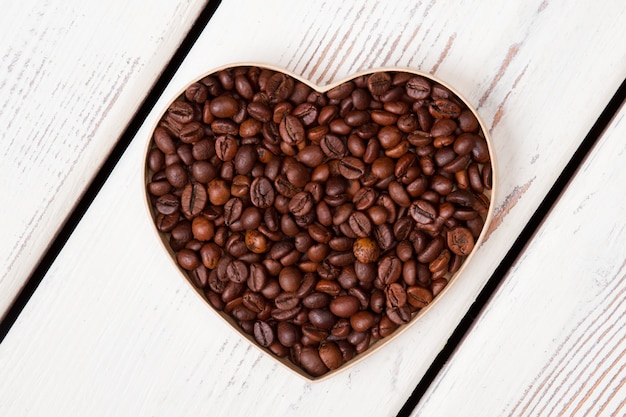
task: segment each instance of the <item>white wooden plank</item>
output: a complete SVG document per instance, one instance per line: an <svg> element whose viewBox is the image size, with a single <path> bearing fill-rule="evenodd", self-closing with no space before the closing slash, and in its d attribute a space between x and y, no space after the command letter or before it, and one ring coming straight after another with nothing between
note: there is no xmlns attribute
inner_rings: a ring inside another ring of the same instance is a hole
<svg viewBox="0 0 626 417"><path fill-rule="evenodd" d="M114 0L105 2L76 0L49 2L27 0L4 2L0 20L0 95L3 99L0 105L0 143L0 192L3 202L3 214L0 219L3 238L0 244L0 315L1 319L78 199L116 142L124 128L204 6L205 1L140 1Z"/></svg>
<svg viewBox="0 0 626 417"><path fill-rule="evenodd" d="M412 415L417 416L442 415L559 416L622 416L626 411L626 264L624 253L626 245L626 203L622 185L626 180L626 108L623 108L572 181L546 221L528 246L454 355Z"/></svg>
<svg viewBox="0 0 626 417"><path fill-rule="evenodd" d="M501 168L497 223L464 275L422 319L390 344L348 370L320 383L308 383L284 369L249 345L213 315L179 276L173 264L163 257L143 204L142 155L158 110L153 112L0 348L0 399L0 414L48 415L53 414L126 415L252 415L356 415L395 415L507 249L621 81L626 68L626 48L616 40L624 38L626 10L617 0L600 6L590 0L573 5L565 2L510 2L496 6L434 2L350 2L294 3L224 2L159 102L163 105L188 82L210 68L238 61L260 61L282 66L321 84L339 79L358 69L388 65L411 66L433 72L452 83L478 106L492 133ZM555 23L567 35L554 34ZM552 70L553 62L559 62L561 71Z"/></svg>

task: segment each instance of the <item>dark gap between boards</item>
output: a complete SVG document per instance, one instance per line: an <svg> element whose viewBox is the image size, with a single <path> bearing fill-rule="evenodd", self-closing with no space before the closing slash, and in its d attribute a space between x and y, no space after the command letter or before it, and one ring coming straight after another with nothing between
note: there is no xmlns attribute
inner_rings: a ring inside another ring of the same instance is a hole
<svg viewBox="0 0 626 417"><path fill-rule="evenodd" d="M419 402L471 328L475 320L480 314L510 269L531 239L553 207L585 159L611 122L626 100L626 78L616 91L567 164L505 256L493 273L446 343L397 415L399 417L408 417Z"/></svg>
<svg viewBox="0 0 626 417"><path fill-rule="evenodd" d="M5 316L0 322L0 344L2 342L32 296L66 243L117 164L146 118L188 54L190 50L214 14L222 0L209 0L206 6L194 23L149 93L146 97L120 137L107 159L71 212L35 269L16 298Z"/></svg>

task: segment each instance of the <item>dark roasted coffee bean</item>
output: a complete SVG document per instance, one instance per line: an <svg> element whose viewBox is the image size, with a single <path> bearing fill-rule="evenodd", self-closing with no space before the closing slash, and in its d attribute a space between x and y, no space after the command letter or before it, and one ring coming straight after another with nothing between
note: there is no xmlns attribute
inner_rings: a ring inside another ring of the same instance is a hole
<svg viewBox="0 0 626 417"><path fill-rule="evenodd" d="M319 354L320 358L326 367L330 370L338 369L342 365L344 361L342 353L338 346L335 342L329 341L321 344L319 348Z"/></svg>
<svg viewBox="0 0 626 417"><path fill-rule="evenodd" d="M172 194L165 194L160 197L156 200L155 207L158 213L165 215L171 215L177 212L180 206L180 202L178 198Z"/></svg>
<svg viewBox="0 0 626 417"><path fill-rule="evenodd" d="M356 211L351 214L348 220L350 227L353 231L358 237L366 237L372 234L372 224L367 215L360 211Z"/></svg>
<svg viewBox="0 0 626 417"><path fill-rule="evenodd" d="M266 347L270 346L274 342L275 336L273 328L266 322L258 320L254 324L254 338L261 346Z"/></svg>
<svg viewBox="0 0 626 417"><path fill-rule="evenodd" d="M399 219L394 225L393 228L393 233L395 237L398 241L403 241L408 239L413 229L414 222L408 217L404 217Z"/></svg>
<svg viewBox="0 0 626 417"><path fill-rule="evenodd" d="M483 138L477 137L475 145L471 153L473 158L476 162L485 164L489 162L490 158L489 149L486 141Z"/></svg>
<svg viewBox="0 0 626 417"><path fill-rule="evenodd" d="M302 216L308 214L313 208L314 202L312 197L310 193L306 192L299 192L290 200L289 205L289 210L293 215L298 216Z"/></svg>
<svg viewBox="0 0 626 417"><path fill-rule="evenodd" d="M409 306L405 305L401 307L391 308L386 310L386 314L389 319L394 323L398 325L405 324L409 322L411 318L411 314Z"/></svg>
<svg viewBox="0 0 626 417"><path fill-rule="evenodd" d="M177 255L177 260L179 265L184 269L190 271L196 269L200 265L200 261L198 256L195 251L188 249L184 248L179 251Z"/></svg>
<svg viewBox="0 0 626 417"><path fill-rule="evenodd" d="M362 310L357 312L350 317L350 324L353 329L357 332L364 332L370 329L374 325L376 320L375 315L371 312L366 310Z"/></svg>
<svg viewBox="0 0 626 417"><path fill-rule="evenodd" d="M209 107L211 114L218 118L226 118L234 116L238 110L238 103L236 99L230 96L224 95L216 98L210 101Z"/></svg>
<svg viewBox="0 0 626 417"><path fill-rule="evenodd" d="M416 76L407 81L406 86L406 91L407 95L413 99L418 100L422 100L428 98L430 94L431 90L431 82L420 76Z"/></svg>
<svg viewBox="0 0 626 417"><path fill-rule="evenodd" d="M355 157L349 156L340 160L339 165L339 171L344 178L351 179L359 179L364 175L365 171L365 163L361 160Z"/></svg>
<svg viewBox="0 0 626 417"><path fill-rule="evenodd" d="M396 203L402 207L407 207L411 206L411 199L405 188L401 184L396 181L390 181L388 188L389 195Z"/></svg>
<svg viewBox="0 0 626 417"><path fill-rule="evenodd" d="M284 311L290 310L296 308L300 302L299 298L292 292L283 292L277 296L274 300L274 302L277 308Z"/></svg>
<svg viewBox="0 0 626 417"><path fill-rule="evenodd" d="M167 111L167 116L171 118L175 121L182 124L192 122L195 116L194 107L190 104L183 101L177 100L170 105Z"/></svg>
<svg viewBox="0 0 626 417"><path fill-rule="evenodd" d="M240 218L243 211L243 203L241 199L237 197L233 197L226 202L224 206L224 223L227 227L231 225Z"/></svg>
<svg viewBox="0 0 626 417"><path fill-rule="evenodd" d="M391 86L391 76L387 73L383 72L379 72L369 76L367 80L367 87L373 95L381 95L388 91Z"/></svg>
<svg viewBox="0 0 626 417"><path fill-rule="evenodd" d="M432 102L429 106L429 111L432 116L438 119L447 118L457 118L461 112L461 108L457 104L452 101L445 99L439 99Z"/></svg>
<svg viewBox="0 0 626 417"><path fill-rule="evenodd" d="M340 317L349 318L353 315L359 310L360 306L359 300L355 297L350 295L342 295L344 296L339 296L331 300L329 307L331 312L336 316Z"/></svg>
<svg viewBox="0 0 626 417"><path fill-rule="evenodd" d="M279 283L281 287L284 291L291 292L295 293L298 289L300 285L301 281L301 274L299 270L292 266L288 266L290 267L283 268L279 274Z"/></svg>
<svg viewBox="0 0 626 417"><path fill-rule="evenodd" d="M444 247L444 239L440 237L436 237L427 244L423 251L419 252L418 253L417 261L424 263L428 263L432 261L440 254Z"/></svg>
<svg viewBox="0 0 626 417"><path fill-rule="evenodd" d="M397 281L400 277L402 270L402 264L399 258L393 255L387 255L379 262L378 269L378 276L385 285L388 285Z"/></svg>
<svg viewBox="0 0 626 417"><path fill-rule="evenodd" d="M250 199L252 203L257 207L262 209L270 207L274 202L275 197L275 193L273 185L266 177L255 178L250 187Z"/></svg>
<svg viewBox="0 0 626 417"><path fill-rule="evenodd" d="M373 206L375 202L376 198L376 193L374 189L370 187L363 187L358 190L353 196L352 201L356 210L366 210Z"/></svg>
<svg viewBox="0 0 626 417"><path fill-rule="evenodd" d="M434 297L438 295L447 285L448 282L446 278L438 278L440 279L433 280L430 285L430 288Z"/></svg>
<svg viewBox="0 0 626 417"><path fill-rule="evenodd" d="M311 272L305 272L305 273L298 287L295 292L296 296L300 298L306 297L314 291L317 281L317 277ZM302 262L299 267L302 268Z"/></svg>
<svg viewBox="0 0 626 417"><path fill-rule="evenodd" d="M308 314L308 320L317 328L330 330L334 325L338 319L331 311L325 308L311 309Z"/></svg>
<svg viewBox="0 0 626 417"><path fill-rule="evenodd" d="M407 300L407 295L404 288L401 284L395 282L388 285L385 289L387 307L390 308L402 307L406 304Z"/></svg>
<svg viewBox="0 0 626 417"><path fill-rule="evenodd" d="M263 123L269 122L272 118L272 111L265 103L257 102L251 102L247 104L247 111L250 116L255 119Z"/></svg>
<svg viewBox="0 0 626 417"><path fill-rule="evenodd" d="M333 237L331 232L327 228L322 225L318 223L315 223L308 227L308 231L310 235L316 242L323 243L328 243Z"/></svg>
<svg viewBox="0 0 626 417"><path fill-rule="evenodd" d="M159 213L156 219L156 225L158 230L164 233L170 232L177 224L179 220L179 216L178 212L173 212L173 213L166 215Z"/></svg>
<svg viewBox="0 0 626 417"><path fill-rule="evenodd" d="M300 331L296 326L291 323L287 322L278 322L276 332L277 338L282 345L286 347L292 347L297 343L300 338Z"/></svg>
<svg viewBox="0 0 626 417"><path fill-rule="evenodd" d="M347 152L347 146L340 137L332 134L327 134L320 142L320 146L325 155L329 158L340 159L346 156Z"/></svg>
<svg viewBox="0 0 626 417"><path fill-rule="evenodd" d="M299 361L302 367L309 373L314 376L320 376L328 372L329 369L324 363L321 359L318 351L316 348L307 346L302 348L300 355Z"/></svg>
<svg viewBox="0 0 626 417"><path fill-rule="evenodd" d="M305 131L301 121L295 116L291 115L286 115L280 123L279 128L280 136L284 142L290 145L296 145L304 141L305 137Z"/></svg>
<svg viewBox="0 0 626 417"><path fill-rule="evenodd" d="M228 265L226 269L226 274L228 278L232 281L239 284L244 282L247 280L249 271L248 272L248 268L244 262L237 260L232 260Z"/></svg>
<svg viewBox="0 0 626 417"><path fill-rule="evenodd" d="M184 187L187 183L188 177L187 170L180 164L177 163L169 165L165 168L165 175L168 181L173 187L180 188Z"/></svg>
<svg viewBox="0 0 626 417"><path fill-rule="evenodd" d="M267 273L264 265L254 263L250 265L248 278L247 283L248 288L252 291L256 292L260 292L265 286L267 282Z"/></svg>
<svg viewBox="0 0 626 417"><path fill-rule="evenodd" d="M328 255L327 259L330 264L337 267L340 267L353 264L355 260L355 256L352 251L345 251L343 252L335 252Z"/></svg>
<svg viewBox="0 0 626 417"><path fill-rule="evenodd" d="M485 188L483 182L479 166L473 161L467 168L468 181L473 191L478 194L482 194Z"/></svg>
<svg viewBox="0 0 626 417"><path fill-rule="evenodd" d="M296 156L297 160L308 167L314 168L321 164L325 160L325 155L323 151L320 146L316 145L309 145L300 150Z"/></svg>
<svg viewBox="0 0 626 417"><path fill-rule="evenodd" d="M269 98L271 103L276 103L284 101L292 94L294 87L294 81L292 78L281 73L275 73L268 80L266 85L265 90Z"/></svg>
<svg viewBox="0 0 626 417"><path fill-rule="evenodd" d="M374 229L374 235L376 242L381 250L385 251L393 247L395 238L394 240L393 232L389 223L385 223L378 226Z"/></svg>
<svg viewBox="0 0 626 417"><path fill-rule="evenodd" d="M450 259L450 251L444 249L434 260L429 263L429 269L433 274L434 277L437 274L444 274L448 270L448 266Z"/></svg>
<svg viewBox="0 0 626 417"><path fill-rule="evenodd" d="M409 212L411 216L417 223L426 224L432 223L437 215L437 211L433 205L427 201L423 200L417 200L412 203Z"/></svg>
<svg viewBox="0 0 626 417"><path fill-rule="evenodd" d="M468 255L473 250L474 244L474 239L472 233L466 228L458 226L452 229L448 230L447 235L447 244L451 251L458 255Z"/></svg>
<svg viewBox="0 0 626 417"><path fill-rule="evenodd" d="M417 308L423 308L431 302L433 298L432 292L428 289L420 286L411 286L406 289L407 296L407 300L410 305Z"/></svg>

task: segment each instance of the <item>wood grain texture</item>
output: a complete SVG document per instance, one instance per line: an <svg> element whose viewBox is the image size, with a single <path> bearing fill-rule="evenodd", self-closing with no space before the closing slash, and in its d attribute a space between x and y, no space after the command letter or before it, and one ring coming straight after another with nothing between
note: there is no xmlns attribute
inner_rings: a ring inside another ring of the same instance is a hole
<svg viewBox="0 0 626 417"><path fill-rule="evenodd" d="M44 2L38 0L4 1L0 22L0 95L3 99L0 105L0 143L0 194L4 203L0 224L3 236L0 246L0 320L8 308L90 181L115 144L130 119L204 6L205 1L160 1L156 2L115 0L107 2L83 1Z"/></svg>
<svg viewBox="0 0 626 417"><path fill-rule="evenodd" d="M624 254L626 238L626 202L617 185L626 182L626 108L622 108L563 195L549 217L528 246L448 364L414 412L413 416L448 415L550 416L623 416L626 411L626 261Z"/></svg>
<svg viewBox="0 0 626 417"><path fill-rule="evenodd" d="M0 348L0 415L136 415L141 416L252 415L395 415L402 405L620 83L626 70L626 47L620 41L626 34L626 10L619 0L598 5L590 0L571 5L567 2L514 1L495 6L455 2L298 2L278 1L262 3L251 1L223 3L107 182ZM304 382L247 343L213 314L178 275L178 270L163 253L143 203L143 152L160 109L188 83L212 68L241 61L266 63L284 67L321 85L341 79L358 70L384 66L407 66L431 72L452 84L477 106L492 132L501 173L497 223L463 275L423 318L391 343L347 371L319 383Z"/></svg>

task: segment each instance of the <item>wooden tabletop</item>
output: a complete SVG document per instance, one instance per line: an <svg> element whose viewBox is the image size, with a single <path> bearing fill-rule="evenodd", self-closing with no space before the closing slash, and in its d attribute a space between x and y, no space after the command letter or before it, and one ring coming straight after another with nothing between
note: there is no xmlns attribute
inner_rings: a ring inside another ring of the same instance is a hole
<svg viewBox="0 0 626 417"><path fill-rule="evenodd" d="M626 196L626 110L621 105L626 95L626 4L619 0L471 2L381 1L306 2L254 0L210 2L112 0L47 2L26 0L7 2L0 17L0 139L0 193L2 197L0 273L0 416L155 416L246 415L508 416L623 416L626 412ZM321 86L345 79L356 72L381 67L406 67L429 73L451 84L477 108L493 140L498 185L493 223L467 267L441 299L401 335L349 369L318 382L307 381L276 363L218 318L195 293L163 250L144 204L143 162L151 131L167 103L191 81L215 67L241 62L257 62L279 67Z"/></svg>

